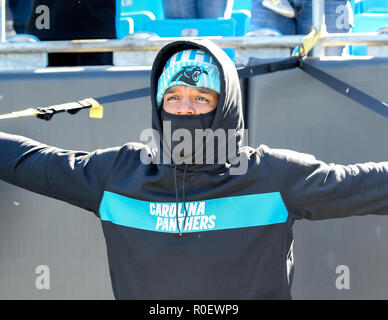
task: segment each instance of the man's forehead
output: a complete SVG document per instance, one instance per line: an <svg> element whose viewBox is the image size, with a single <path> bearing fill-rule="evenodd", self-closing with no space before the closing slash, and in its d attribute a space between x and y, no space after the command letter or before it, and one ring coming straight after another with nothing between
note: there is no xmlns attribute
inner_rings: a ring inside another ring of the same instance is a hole
<svg viewBox="0 0 388 320"><path fill-rule="evenodd" d="M178 91L183 90L196 91L205 94L218 94L217 92L211 89L203 87L194 87L182 85L174 85L176 86L169 87L166 91L165 93L174 93Z"/></svg>

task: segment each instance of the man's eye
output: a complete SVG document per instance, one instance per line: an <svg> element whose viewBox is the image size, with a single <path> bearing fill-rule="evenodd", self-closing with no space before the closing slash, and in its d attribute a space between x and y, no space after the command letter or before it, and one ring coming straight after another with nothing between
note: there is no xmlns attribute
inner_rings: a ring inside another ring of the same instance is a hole
<svg viewBox="0 0 388 320"><path fill-rule="evenodd" d="M207 99L203 97L198 97L197 99L200 101L208 102L208 99Z"/></svg>
<svg viewBox="0 0 388 320"><path fill-rule="evenodd" d="M178 98L174 96L171 96L167 98L167 102L168 101L176 100Z"/></svg>

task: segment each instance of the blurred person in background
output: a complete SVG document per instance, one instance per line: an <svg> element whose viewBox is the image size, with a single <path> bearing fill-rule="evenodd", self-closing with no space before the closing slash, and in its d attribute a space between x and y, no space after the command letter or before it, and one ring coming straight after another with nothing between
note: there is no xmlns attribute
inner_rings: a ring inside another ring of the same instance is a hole
<svg viewBox="0 0 388 320"><path fill-rule="evenodd" d="M12 14L13 20L13 29L14 29L16 33L21 34L25 33L26 24L28 20L30 14L31 8L31 0L8 0L7 3L9 7Z"/></svg>
<svg viewBox="0 0 388 320"><path fill-rule="evenodd" d="M293 7L291 5L288 0L262 0L262 5L268 9L286 17L292 18L295 17L295 11Z"/></svg>
<svg viewBox="0 0 388 320"><path fill-rule="evenodd" d="M252 0L252 11L251 30L264 29L262 31L269 30L280 35L292 35L299 34L306 35L311 32L312 24L312 0L289 0L290 2L282 0ZM327 32L332 33L347 33L351 31L353 11L348 0L325 0L325 21ZM325 55L330 56L341 56L343 52L344 47L325 47Z"/></svg>
<svg viewBox="0 0 388 320"><path fill-rule="evenodd" d="M215 0L211 1L203 0L163 0L164 14L166 19L191 19L208 18L230 18L232 10L234 0Z"/></svg>
<svg viewBox="0 0 388 320"><path fill-rule="evenodd" d="M115 20L116 16L116 7L115 0L101 0L97 1L89 0L68 0L64 1L44 0L32 0L31 10L27 24L25 33L34 35L42 41L61 40L96 39L116 39L116 34ZM112 52L102 52L97 53L48 53L49 66L74 66L97 65L113 65L113 56ZM46 18L45 23L41 23L42 18ZM47 13L47 18L42 15Z"/></svg>

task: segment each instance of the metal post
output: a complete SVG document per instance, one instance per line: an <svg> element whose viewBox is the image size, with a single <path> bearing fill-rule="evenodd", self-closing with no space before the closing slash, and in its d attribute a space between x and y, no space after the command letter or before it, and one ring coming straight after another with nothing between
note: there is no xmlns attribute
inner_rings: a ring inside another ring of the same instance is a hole
<svg viewBox="0 0 388 320"><path fill-rule="evenodd" d="M5 12L6 14L5 0L0 0L0 42L5 42L6 34L6 19Z"/></svg>
<svg viewBox="0 0 388 320"><path fill-rule="evenodd" d="M323 25L325 29L325 13L324 6L325 8L324 1L326 0L312 0L312 21L313 27L319 32L321 29ZM324 47L318 42L312 51L312 55L315 57L324 56L325 54Z"/></svg>

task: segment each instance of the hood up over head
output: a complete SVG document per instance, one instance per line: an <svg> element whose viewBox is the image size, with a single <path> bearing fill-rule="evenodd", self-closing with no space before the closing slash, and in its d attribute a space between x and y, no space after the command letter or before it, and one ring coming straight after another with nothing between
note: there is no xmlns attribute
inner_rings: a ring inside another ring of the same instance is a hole
<svg viewBox="0 0 388 320"><path fill-rule="evenodd" d="M159 134L160 146L158 151L160 158L160 163L178 167L185 166L188 171L205 171L219 168L234 162L242 143L244 126L242 108L242 100L239 80L236 68L233 62L223 50L215 44L209 40L203 39L196 40L181 40L173 42L163 47L157 55L152 66L151 79L152 123L152 128ZM206 133L206 151L210 146L214 157L208 158L204 158L202 162L194 160L198 154L207 155L203 148L194 148L193 153L190 157L183 158L181 163L174 163L173 158L171 160L171 137L163 134L163 125L161 119L161 107L157 100L158 88L158 81L164 70L165 65L172 56L180 51L194 49L203 51L211 56L218 67L220 82L220 92L217 106L211 127L212 133ZM218 137L224 135L225 139ZM212 140L214 144L214 149L212 146ZM165 141L170 138L170 142Z"/></svg>

